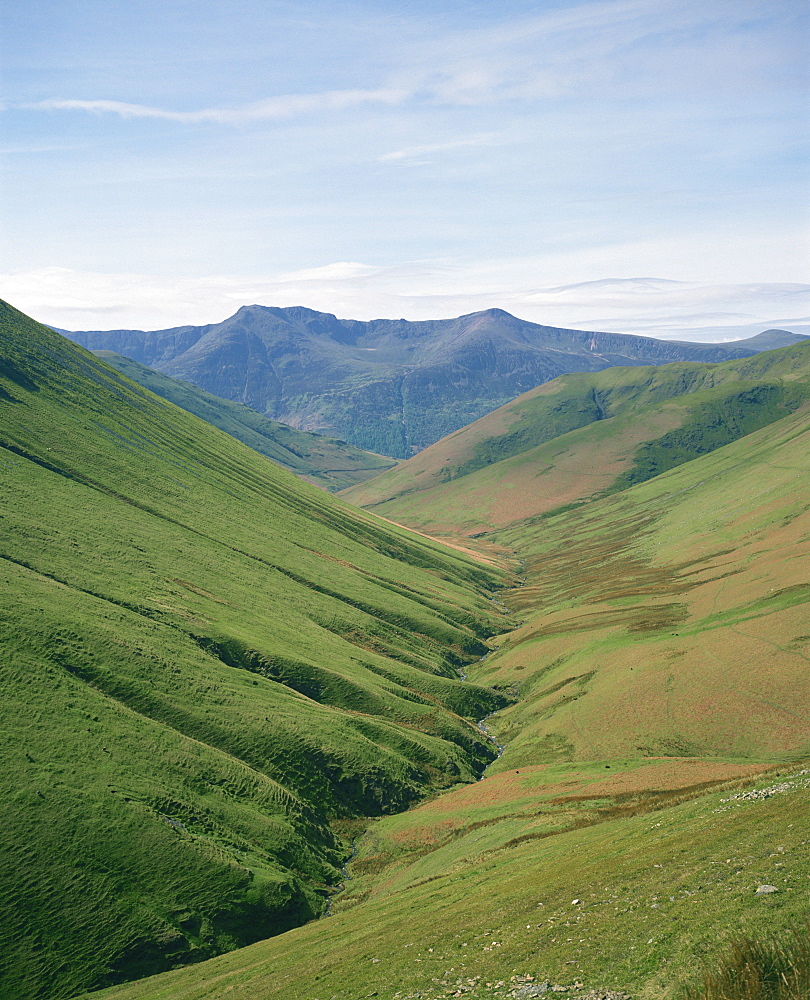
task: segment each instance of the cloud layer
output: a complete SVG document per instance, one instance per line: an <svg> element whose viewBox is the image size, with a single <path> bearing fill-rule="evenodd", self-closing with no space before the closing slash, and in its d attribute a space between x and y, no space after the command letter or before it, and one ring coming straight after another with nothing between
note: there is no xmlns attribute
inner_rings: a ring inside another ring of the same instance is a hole
<svg viewBox="0 0 810 1000"><path fill-rule="evenodd" d="M232 124L278 120L305 114L343 111L359 105L376 103L391 105L400 103L408 96L406 91L390 89L330 91L321 93L280 95L234 108L209 108L193 111L176 111L112 100L51 99L24 105L24 109L36 111L82 111L98 115L113 114L125 119L154 119L193 124L207 123Z"/></svg>
<svg viewBox="0 0 810 1000"><path fill-rule="evenodd" d="M791 283L706 285L646 277L592 281L570 285L539 287L529 284L535 261L510 261L467 269L425 261L387 269L350 261L270 276L211 275L204 278L175 279L135 274L110 274L79 272L57 267L0 275L0 295L39 320L66 329L164 328L221 321L246 303L279 306L302 305L354 319L390 318L427 319L450 317L493 307L503 308L520 317L543 324L589 330L604 330L673 339L716 341L740 339L774 327L810 334L810 285Z"/></svg>
<svg viewBox="0 0 810 1000"><path fill-rule="evenodd" d="M408 312L440 305L446 314L478 300L539 310L542 289L617 276L658 275L700 286L801 282L809 279L808 218L802 137L807 133L806 62L799 48L808 12L792 0L726 0L719 6L691 0L508 0L500 4L414 0L273 3L245 0L227 9L217 0L174 5L151 0L102 5L93 0L33 0L5 8L4 131L7 142L0 271L20 275L115 275L124 282L117 300L98 307L142 311L123 275L139 275L136 285L161 315L178 315L171 296L193 286L286 289L275 277L348 260L369 262L377 277L318 286L323 308ZM412 261L430 261L431 279L415 286ZM718 311L747 317L746 295ZM106 281L86 278L81 295Z"/></svg>

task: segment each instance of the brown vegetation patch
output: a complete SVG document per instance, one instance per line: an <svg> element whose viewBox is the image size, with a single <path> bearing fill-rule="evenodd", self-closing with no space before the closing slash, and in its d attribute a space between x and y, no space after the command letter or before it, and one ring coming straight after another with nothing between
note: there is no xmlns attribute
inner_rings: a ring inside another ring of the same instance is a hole
<svg viewBox="0 0 810 1000"><path fill-rule="evenodd" d="M631 796L685 791L692 789L751 777L768 771L773 766L760 763L745 764L737 762L687 758L663 757L642 762L638 767L581 784L576 795L560 796L551 801L572 801L579 799Z"/></svg>

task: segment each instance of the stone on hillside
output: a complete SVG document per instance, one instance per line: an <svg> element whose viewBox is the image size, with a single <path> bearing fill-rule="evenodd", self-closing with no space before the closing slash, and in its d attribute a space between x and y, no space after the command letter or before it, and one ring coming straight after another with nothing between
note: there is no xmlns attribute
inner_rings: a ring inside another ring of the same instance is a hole
<svg viewBox="0 0 810 1000"><path fill-rule="evenodd" d="M755 894L759 895L763 895L777 892L779 891L778 887L771 885L762 885L757 887Z"/></svg>

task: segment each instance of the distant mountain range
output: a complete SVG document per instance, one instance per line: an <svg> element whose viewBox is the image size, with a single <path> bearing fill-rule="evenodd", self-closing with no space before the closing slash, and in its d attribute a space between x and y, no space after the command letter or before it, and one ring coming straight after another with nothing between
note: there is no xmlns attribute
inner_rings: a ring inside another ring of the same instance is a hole
<svg viewBox="0 0 810 1000"><path fill-rule="evenodd" d="M690 344L612 333L587 332L539 325L519 319L502 310L493 309L446 320L411 322L404 320L353 321L301 307L281 308L247 305L221 323L153 331L126 330L65 332L70 339L92 350L110 350L224 398L238 402L293 427L335 435L362 449L396 457L407 457L540 384L566 373L599 370L615 366L658 365L676 361L715 362L744 357L803 338L783 331L770 331L750 340L724 344Z"/></svg>

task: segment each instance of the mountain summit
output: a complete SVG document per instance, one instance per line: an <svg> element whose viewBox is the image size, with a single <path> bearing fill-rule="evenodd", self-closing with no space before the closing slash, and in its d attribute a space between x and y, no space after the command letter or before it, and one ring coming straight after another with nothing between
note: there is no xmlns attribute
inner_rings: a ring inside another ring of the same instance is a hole
<svg viewBox="0 0 810 1000"><path fill-rule="evenodd" d="M301 429L334 434L356 446L382 454L405 458L540 384L567 372L599 370L614 366L657 365L675 361L719 361L749 356L758 349L744 345L683 344L614 333L580 331L540 325L517 318L498 308L450 319L415 322L385 319L359 322L302 307L276 308L250 304L219 324L145 332L133 330L71 332L66 335L91 350L110 350Z"/></svg>

